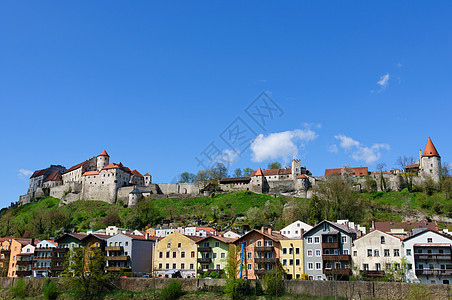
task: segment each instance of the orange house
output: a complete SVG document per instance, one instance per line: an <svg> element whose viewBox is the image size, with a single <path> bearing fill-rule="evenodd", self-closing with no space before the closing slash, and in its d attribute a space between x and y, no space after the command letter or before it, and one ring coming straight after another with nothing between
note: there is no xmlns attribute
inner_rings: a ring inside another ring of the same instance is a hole
<svg viewBox="0 0 452 300"><path fill-rule="evenodd" d="M31 244L35 245L35 243L34 239L26 239L20 238L18 239L13 239L11 242L10 250L10 254L9 267L7 276L10 277L17 277L17 268L18 256L21 252L22 251L22 247Z"/></svg>
<svg viewBox="0 0 452 300"><path fill-rule="evenodd" d="M273 232L271 228L265 229L263 226L261 230L256 230L254 229L236 240L234 243L238 248L239 257L240 261L243 261L242 266L242 278L253 279L260 279L267 272L275 268L279 262L280 246L280 240L290 239L278 233Z"/></svg>

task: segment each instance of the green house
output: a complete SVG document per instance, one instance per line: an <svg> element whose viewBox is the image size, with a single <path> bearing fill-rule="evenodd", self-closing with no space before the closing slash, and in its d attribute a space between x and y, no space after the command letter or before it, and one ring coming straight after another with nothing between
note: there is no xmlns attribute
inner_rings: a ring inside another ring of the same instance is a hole
<svg viewBox="0 0 452 300"><path fill-rule="evenodd" d="M223 274L227 263L228 258L229 250L235 239L231 239L217 236L209 236L197 242L198 248L197 262L198 276L199 277L203 276L204 277L208 276L214 272L219 276Z"/></svg>

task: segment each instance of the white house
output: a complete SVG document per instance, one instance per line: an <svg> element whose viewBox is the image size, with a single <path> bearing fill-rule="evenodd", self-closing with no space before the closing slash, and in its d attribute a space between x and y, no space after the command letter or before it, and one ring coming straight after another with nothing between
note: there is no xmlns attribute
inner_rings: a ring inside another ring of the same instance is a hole
<svg viewBox="0 0 452 300"><path fill-rule="evenodd" d="M280 230L280 234L287 237L291 239L301 239L302 237L302 233L308 231L314 227L310 225L298 220Z"/></svg>

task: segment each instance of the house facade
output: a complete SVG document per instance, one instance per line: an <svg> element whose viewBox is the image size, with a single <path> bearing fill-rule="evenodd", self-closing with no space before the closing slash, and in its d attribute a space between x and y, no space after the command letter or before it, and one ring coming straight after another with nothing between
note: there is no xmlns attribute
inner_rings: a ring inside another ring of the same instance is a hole
<svg viewBox="0 0 452 300"><path fill-rule="evenodd" d="M58 245L54 242L46 240L43 240L37 244L34 252L32 269L33 277L51 277L51 270L52 256L53 250Z"/></svg>
<svg viewBox="0 0 452 300"><path fill-rule="evenodd" d="M352 248L352 258L355 275L361 275L370 278L382 278L386 273L395 271L401 267L403 253L402 252L402 240L398 237L389 234L378 230L375 230L363 236L354 240Z"/></svg>
<svg viewBox="0 0 452 300"><path fill-rule="evenodd" d="M232 244L235 239L230 239L222 237L215 236L211 236L202 239L197 242L198 247L197 260L197 271L200 276L206 273L215 272L220 275L224 272L227 263L229 251Z"/></svg>
<svg viewBox="0 0 452 300"><path fill-rule="evenodd" d="M302 274L304 274L303 265L303 241L302 237L297 239L291 239L287 240L287 239L280 240L280 261L287 275L287 279L301 279Z"/></svg>
<svg viewBox="0 0 452 300"><path fill-rule="evenodd" d="M325 220L320 223L304 234L303 239L303 253L304 271L308 276L308 280L348 280L351 273L351 250L352 242L356 237L356 231L343 225Z"/></svg>
<svg viewBox="0 0 452 300"><path fill-rule="evenodd" d="M291 239L302 239L303 232L307 232L314 227L310 225L298 220L280 230L280 233L285 236Z"/></svg>

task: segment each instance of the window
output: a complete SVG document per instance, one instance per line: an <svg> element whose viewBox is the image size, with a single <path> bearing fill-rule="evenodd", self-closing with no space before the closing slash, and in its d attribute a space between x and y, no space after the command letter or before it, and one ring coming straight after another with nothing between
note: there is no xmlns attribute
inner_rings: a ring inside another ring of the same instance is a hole
<svg viewBox="0 0 452 300"><path fill-rule="evenodd" d="M295 248L295 254L298 255L300 254L300 248Z"/></svg>
<svg viewBox="0 0 452 300"><path fill-rule="evenodd" d="M313 250L308 250L307 252L307 256L310 257L314 256L313 255Z"/></svg>
<svg viewBox="0 0 452 300"><path fill-rule="evenodd" d="M170 256L170 252L166 252L166 258L169 258Z"/></svg>
<svg viewBox="0 0 452 300"><path fill-rule="evenodd" d="M353 251L353 256L357 256L357 251Z"/></svg>
<svg viewBox="0 0 452 300"><path fill-rule="evenodd" d="M181 258L185 258L185 252L181 252Z"/></svg>
<svg viewBox="0 0 452 300"><path fill-rule="evenodd" d="M213 253L213 257L211 258L216 259L217 257L217 253Z"/></svg>
<svg viewBox="0 0 452 300"><path fill-rule="evenodd" d="M289 248L289 254L292 255L293 253L293 248Z"/></svg>
<svg viewBox="0 0 452 300"><path fill-rule="evenodd" d="M181 263L181 269L185 269L185 264L183 263Z"/></svg>
<svg viewBox="0 0 452 300"><path fill-rule="evenodd" d="M411 270L412 268L412 264L408 264L408 270Z"/></svg>
<svg viewBox="0 0 452 300"><path fill-rule="evenodd" d="M264 242L264 246L273 246L273 241L271 240L265 240Z"/></svg>
<svg viewBox="0 0 452 300"><path fill-rule="evenodd" d="M172 268L175 269L176 269L176 263L173 263Z"/></svg>
<svg viewBox="0 0 452 300"><path fill-rule="evenodd" d="M321 255L321 250L315 250L315 255L316 257L320 257Z"/></svg>
<svg viewBox="0 0 452 300"><path fill-rule="evenodd" d="M308 264L308 270L313 270L313 263L311 262L309 263Z"/></svg>
<svg viewBox="0 0 452 300"><path fill-rule="evenodd" d="M368 269L369 271L369 265L367 264L363 264L363 270L367 271Z"/></svg>
<svg viewBox="0 0 452 300"><path fill-rule="evenodd" d="M313 280L313 276L308 276L308 280Z"/></svg>
<svg viewBox="0 0 452 300"><path fill-rule="evenodd" d="M178 243L178 248L181 248L181 243Z"/></svg>
<svg viewBox="0 0 452 300"><path fill-rule="evenodd" d="M348 255L349 254L349 250L348 249L344 249L343 252L344 255Z"/></svg>
<svg viewBox="0 0 452 300"><path fill-rule="evenodd" d="M216 266L217 271L218 270L220 269L220 265L218 263Z"/></svg>
<svg viewBox="0 0 452 300"><path fill-rule="evenodd" d="M308 237L307 239L307 243L310 244L312 244L312 237Z"/></svg>
<svg viewBox="0 0 452 300"><path fill-rule="evenodd" d="M293 266L293 262L294 264L293 259L289 259L289 265L292 266Z"/></svg>
<svg viewBox="0 0 452 300"><path fill-rule="evenodd" d="M190 269L194 269L194 264L190 264Z"/></svg>
<svg viewBox="0 0 452 300"><path fill-rule="evenodd" d="M191 253L191 258L194 258L195 257L195 253L193 250Z"/></svg>
<svg viewBox="0 0 452 300"><path fill-rule="evenodd" d="M167 248L170 248L171 247L171 243L168 243L167 246Z"/></svg>
<svg viewBox="0 0 452 300"><path fill-rule="evenodd" d="M406 249L406 254L407 256L411 256L411 249Z"/></svg>
<svg viewBox="0 0 452 300"><path fill-rule="evenodd" d="M261 247L262 245L262 241L258 240L260 241L257 241L257 247Z"/></svg>
<svg viewBox="0 0 452 300"><path fill-rule="evenodd" d="M316 270L321 270L321 264L322 263L318 262L316 264Z"/></svg>
<svg viewBox="0 0 452 300"><path fill-rule="evenodd" d="M385 257L389 257L390 256L390 252L389 249L384 249L384 255Z"/></svg>
<svg viewBox="0 0 452 300"><path fill-rule="evenodd" d="M320 237L314 237L314 243L319 244L320 242Z"/></svg>
<svg viewBox="0 0 452 300"><path fill-rule="evenodd" d="M345 236L343 236L341 237L342 243L346 243L347 241L347 237Z"/></svg>
<svg viewBox="0 0 452 300"><path fill-rule="evenodd" d="M433 243L432 238L427 238L427 243L432 243L432 241Z"/></svg>
<svg viewBox="0 0 452 300"><path fill-rule="evenodd" d="M247 259L252 259L252 252L247 252Z"/></svg>
<svg viewBox="0 0 452 300"><path fill-rule="evenodd" d="M283 259L283 266L286 266L287 264L287 259Z"/></svg>
<svg viewBox="0 0 452 300"><path fill-rule="evenodd" d="M169 269L169 263L166 263L166 269Z"/></svg>
<svg viewBox="0 0 452 300"><path fill-rule="evenodd" d="M219 242L215 242L214 246L216 247L220 247L220 243Z"/></svg>
<svg viewBox="0 0 452 300"><path fill-rule="evenodd" d="M159 252L159 258L163 258L163 252Z"/></svg>
<svg viewBox="0 0 452 300"><path fill-rule="evenodd" d="M220 257L223 259L224 257L225 259L225 253L221 253Z"/></svg>
<svg viewBox="0 0 452 300"><path fill-rule="evenodd" d="M400 256L399 253L399 249L394 249L394 256Z"/></svg>
<svg viewBox="0 0 452 300"><path fill-rule="evenodd" d="M367 251L367 255L368 257L372 257L372 249L368 249Z"/></svg>
<svg viewBox="0 0 452 300"><path fill-rule="evenodd" d="M322 280L322 276L320 275L318 275L317 278L317 280Z"/></svg>
<svg viewBox="0 0 452 300"><path fill-rule="evenodd" d="M283 248L282 251L282 252L284 255L287 254L287 248Z"/></svg>
<svg viewBox="0 0 452 300"><path fill-rule="evenodd" d="M300 266L300 259L296 259L295 261L295 265L298 266Z"/></svg>
<svg viewBox="0 0 452 300"><path fill-rule="evenodd" d="M376 263L375 266L375 270L380 271L381 270L381 266L380 263Z"/></svg>
<svg viewBox="0 0 452 300"><path fill-rule="evenodd" d="M374 255L375 257L379 257L379 250L374 250Z"/></svg>
<svg viewBox="0 0 452 300"><path fill-rule="evenodd" d="M176 258L176 252L173 252L173 256L171 257Z"/></svg>
<svg viewBox="0 0 452 300"><path fill-rule="evenodd" d="M162 263L159 263L159 269L162 269Z"/></svg>

